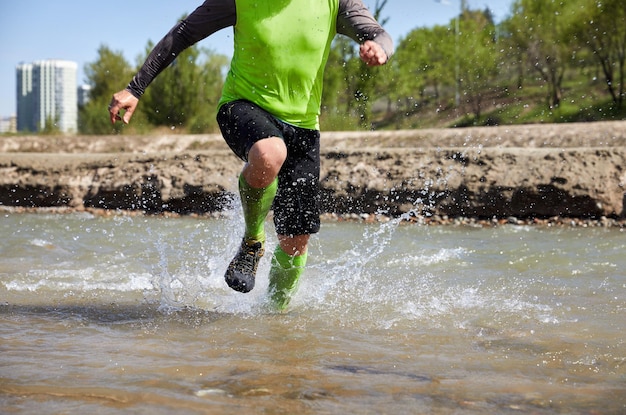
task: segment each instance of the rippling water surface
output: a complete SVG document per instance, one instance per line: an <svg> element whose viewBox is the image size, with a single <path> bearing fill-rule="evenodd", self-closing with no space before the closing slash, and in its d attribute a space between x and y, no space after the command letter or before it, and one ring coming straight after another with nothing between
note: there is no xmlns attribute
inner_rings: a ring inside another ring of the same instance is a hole
<svg viewBox="0 0 626 415"><path fill-rule="evenodd" d="M0 219L0 405L3 413L84 413L219 414L242 413L297 414L393 414L410 413L447 414L522 413L545 414L621 414L626 413L626 233L620 229L519 227L510 225L494 228L445 227L387 224L324 223L321 233L312 240L308 270L287 314L272 313L265 308L269 258L263 258L256 289L250 294L235 293L225 285L222 275L238 244L242 226L236 217L220 220L115 216L107 219L84 213L67 215L3 213Z"/></svg>

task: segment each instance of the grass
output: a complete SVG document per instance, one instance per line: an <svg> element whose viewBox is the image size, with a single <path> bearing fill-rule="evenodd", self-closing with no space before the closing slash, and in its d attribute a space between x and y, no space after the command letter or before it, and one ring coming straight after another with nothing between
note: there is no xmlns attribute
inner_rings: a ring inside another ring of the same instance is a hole
<svg viewBox="0 0 626 415"><path fill-rule="evenodd" d="M626 120L626 101L620 108L612 101L603 82L589 82L585 74L576 74L573 78L562 85L562 99L559 106L550 108L547 103L547 86L540 81L526 83L523 88L508 88L505 84L494 87L492 92L485 93L481 116L477 119L472 112L469 104L461 102L459 108L451 104L453 98L446 96L421 105L419 109L409 113L385 114L381 113L375 114L375 126L379 129L447 128L472 126L546 123L588 122L610 120Z"/></svg>

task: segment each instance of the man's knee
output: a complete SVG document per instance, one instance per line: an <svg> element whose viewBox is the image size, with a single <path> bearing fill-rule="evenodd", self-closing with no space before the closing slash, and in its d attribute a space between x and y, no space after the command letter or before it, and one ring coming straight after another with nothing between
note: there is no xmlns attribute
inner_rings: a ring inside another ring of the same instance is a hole
<svg viewBox="0 0 626 415"><path fill-rule="evenodd" d="M279 172L287 156L287 150L284 142L281 138L275 137L271 137L256 142L251 148L248 154L248 163L244 171L244 177L249 184L254 187L265 187L275 179Z"/></svg>
<svg viewBox="0 0 626 415"><path fill-rule="evenodd" d="M281 169L280 168L286 159L287 155L287 149L283 139L276 137L271 137L257 141L252 147L249 152L248 157L249 162L253 161L262 163L264 166Z"/></svg>

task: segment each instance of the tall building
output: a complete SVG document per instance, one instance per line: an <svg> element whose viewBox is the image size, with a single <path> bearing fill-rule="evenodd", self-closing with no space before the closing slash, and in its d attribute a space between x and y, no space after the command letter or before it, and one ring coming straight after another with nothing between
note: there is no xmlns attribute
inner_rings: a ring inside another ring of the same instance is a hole
<svg viewBox="0 0 626 415"><path fill-rule="evenodd" d="M33 65L31 64L22 63L16 68L17 80L17 127L18 131L37 131L37 125L34 104L34 98L32 80Z"/></svg>
<svg viewBox="0 0 626 415"><path fill-rule="evenodd" d="M27 64L23 63L17 66L17 125L18 131L28 131L35 132L44 129L47 123L51 123L63 133L75 133L77 129L77 64L74 62L58 60L45 60Z"/></svg>
<svg viewBox="0 0 626 415"><path fill-rule="evenodd" d="M91 86L86 84L84 84L79 86L77 91L78 97L78 106L81 107L85 105L89 102L90 98L91 90Z"/></svg>

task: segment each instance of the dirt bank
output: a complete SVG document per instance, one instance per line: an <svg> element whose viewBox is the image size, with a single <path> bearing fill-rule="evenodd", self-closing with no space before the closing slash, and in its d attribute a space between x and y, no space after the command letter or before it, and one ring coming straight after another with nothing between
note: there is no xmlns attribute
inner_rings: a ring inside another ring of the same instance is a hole
<svg viewBox="0 0 626 415"><path fill-rule="evenodd" d="M427 215L485 218L545 218L555 216L584 218L623 217L626 180L626 121L580 124L509 126L440 130L422 130L357 133L324 133L322 139L322 169L321 182L323 211L331 213L382 213L393 216L408 212ZM154 212L204 213L223 210L234 197L237 175L241 165L217 135L161 135L153 136L0 137L0 205L8 206L124 209Z"/></svg>

